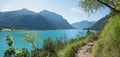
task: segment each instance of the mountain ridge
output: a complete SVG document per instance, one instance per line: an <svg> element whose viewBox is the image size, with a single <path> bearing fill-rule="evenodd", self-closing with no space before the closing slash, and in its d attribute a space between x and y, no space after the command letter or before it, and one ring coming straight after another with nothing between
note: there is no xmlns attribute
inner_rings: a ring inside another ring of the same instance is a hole
<svg viewBox="0 0 120 57"><path fill-rule="evenodd" d="M95 30L100 30L106 25L108 18L109 20L109 15L106 15L106 16L97 21L93 26L88 29Z"/></svg>
<svg viewBox="0 0 120 57"><path fill-rule="evenodd" d="M73 23L72 22L72 26L76 28L81 29L89 28L95 24L97 22L95 21L90 21L84 20L79 22Z"/></svg>
<svg viewBox="0 0 120 57"><path fill-rule="evenodd" d="M28 10L24 8L23 9L14 11L0 12L1 13L0 16L0 27L3 28L8 28L17 29L21 29L36 30L45 30L60 29L73 29L73 28L62 16L55 13L53 13L49 11L46 10L46 15L48 16L41 16L45 14L40 15L42 14L40 13L36 13L32 11ZM53 22L51 21L56 20ZM7 25L8 24L10 25ZM68 26L65 26L66 25Z"/></svg>

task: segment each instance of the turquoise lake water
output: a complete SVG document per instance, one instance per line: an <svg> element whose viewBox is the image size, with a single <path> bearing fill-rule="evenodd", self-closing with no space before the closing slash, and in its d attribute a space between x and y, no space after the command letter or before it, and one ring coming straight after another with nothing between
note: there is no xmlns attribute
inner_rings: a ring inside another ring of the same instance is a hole
<svg viewBox="0 0 120 57"><path fill-rule="evenodd" d="M76 37L76 35L80 32L82 32L82 35L80 36L85 36L87 31L85 30L42 30L38 31L12 31L4 32L0 32L0 57L3 57L4 51L8 49L9 48L7 44L6 43L5 38L8 33L13 36L14 40L14 44L16 48L17 47L19 49L23 48L27 48L29 50L33 49L31 48L29 43L24 41L23 40L23 39L27 33L33 33L31 34L37 33L38 38L40 38L41 42L39 46L39 48L41 48L44 40L48 38L49 36L53 38L53 39L60 38L62 36L64 36L64 33L67 37L67 40L69 40Z"/></svg>

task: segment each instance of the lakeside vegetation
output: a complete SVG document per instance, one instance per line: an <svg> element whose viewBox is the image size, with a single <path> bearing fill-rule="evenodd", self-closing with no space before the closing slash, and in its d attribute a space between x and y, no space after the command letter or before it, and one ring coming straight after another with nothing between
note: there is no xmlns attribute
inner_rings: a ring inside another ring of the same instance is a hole
<svg viewBox="0 0 120 57"><path fill-rule="evenodd" d="M97 34L92 33L88 33L87 36L81 38L80 37L78 41L78 39L72 42L67 45L62 49L60 49L57 53L58 56L56 57L75 57L75 53L77 52L78 48L83 46L90 42L95 41L98 39Z"/></svg>
<svg viewBox="0 0 120 57"><path fill-rule="evenodd" d="M76 37L70 40L67 40L67 37L64 33L64 36L59 37L61 38L54 39L51 37L49 37L45 40L44 41L42 48L38 48L38 46L41 42L39 38L38 39L37 34L31 34L29 33L25 35L24 41L28 42L29 44L30 42L30 47L33 49L30 51L29 52L27 48L22 48L21 50L14 46L14 42L15 43L13 38L12 35L8 34L6 37L6 43L8 44L9 48L9 49L5 51L4 56L4 57L8 57L9 55L9 57L13 56L16 57L14 56L19 57L35 57L33 56L38 57L59 57L68 55L68 56L69 57L70 54L74 55L75 51L77 50L76 48L87 43L87 42L92 41L96 39L97 39L96 36L96 34L92 32L89 32L87 37L83 37L79 36L82 34L78 33L76 36ZM62 50L64 55L61 54L61 52ZM69 53L65 53L67 52L71 52ZM67 46L67 50L66 48ZM76 44L77 43L79 44ZM66 49L66 52L65 51Z"/></svg>

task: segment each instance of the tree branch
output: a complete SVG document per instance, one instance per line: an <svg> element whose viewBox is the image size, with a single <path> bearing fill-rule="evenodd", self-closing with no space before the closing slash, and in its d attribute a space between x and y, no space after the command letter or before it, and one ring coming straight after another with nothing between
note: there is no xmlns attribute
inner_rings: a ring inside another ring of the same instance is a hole
<svg viewBox="0 0 120 57"><path fill-rule="evenodd" d="M120 14L120 11L118 10L117 10L106 3L99 0L97 0L98 2L106 6L112 10L116 12L119 12Z"/></svg>

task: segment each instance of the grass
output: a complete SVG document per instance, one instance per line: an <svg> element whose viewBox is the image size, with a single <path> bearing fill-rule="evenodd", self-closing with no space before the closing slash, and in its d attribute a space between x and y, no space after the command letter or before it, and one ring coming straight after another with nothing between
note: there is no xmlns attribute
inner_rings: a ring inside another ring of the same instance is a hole
<svg viewBox="0 0 120 57"><path fill-rule="evenodd" d="M102 31L99 36L99 40L98 41L94 47L92 51L94 52L92 52L93 56L94 57L120 57L120 15L116 15L111 17L106 25Z"/></svg>
<svg viewBox="0 0 120 57"><path fill-rule="evenodd" d="M78 41L73 41L75 42L70 43L67 45L62 49L57 52L57 57L74 57L76 52L77 52L78 48L85 45L89 42L96 40L97 40L97 38L96 34L92 33L88 35L87 36L82 38Z"/></svg>

